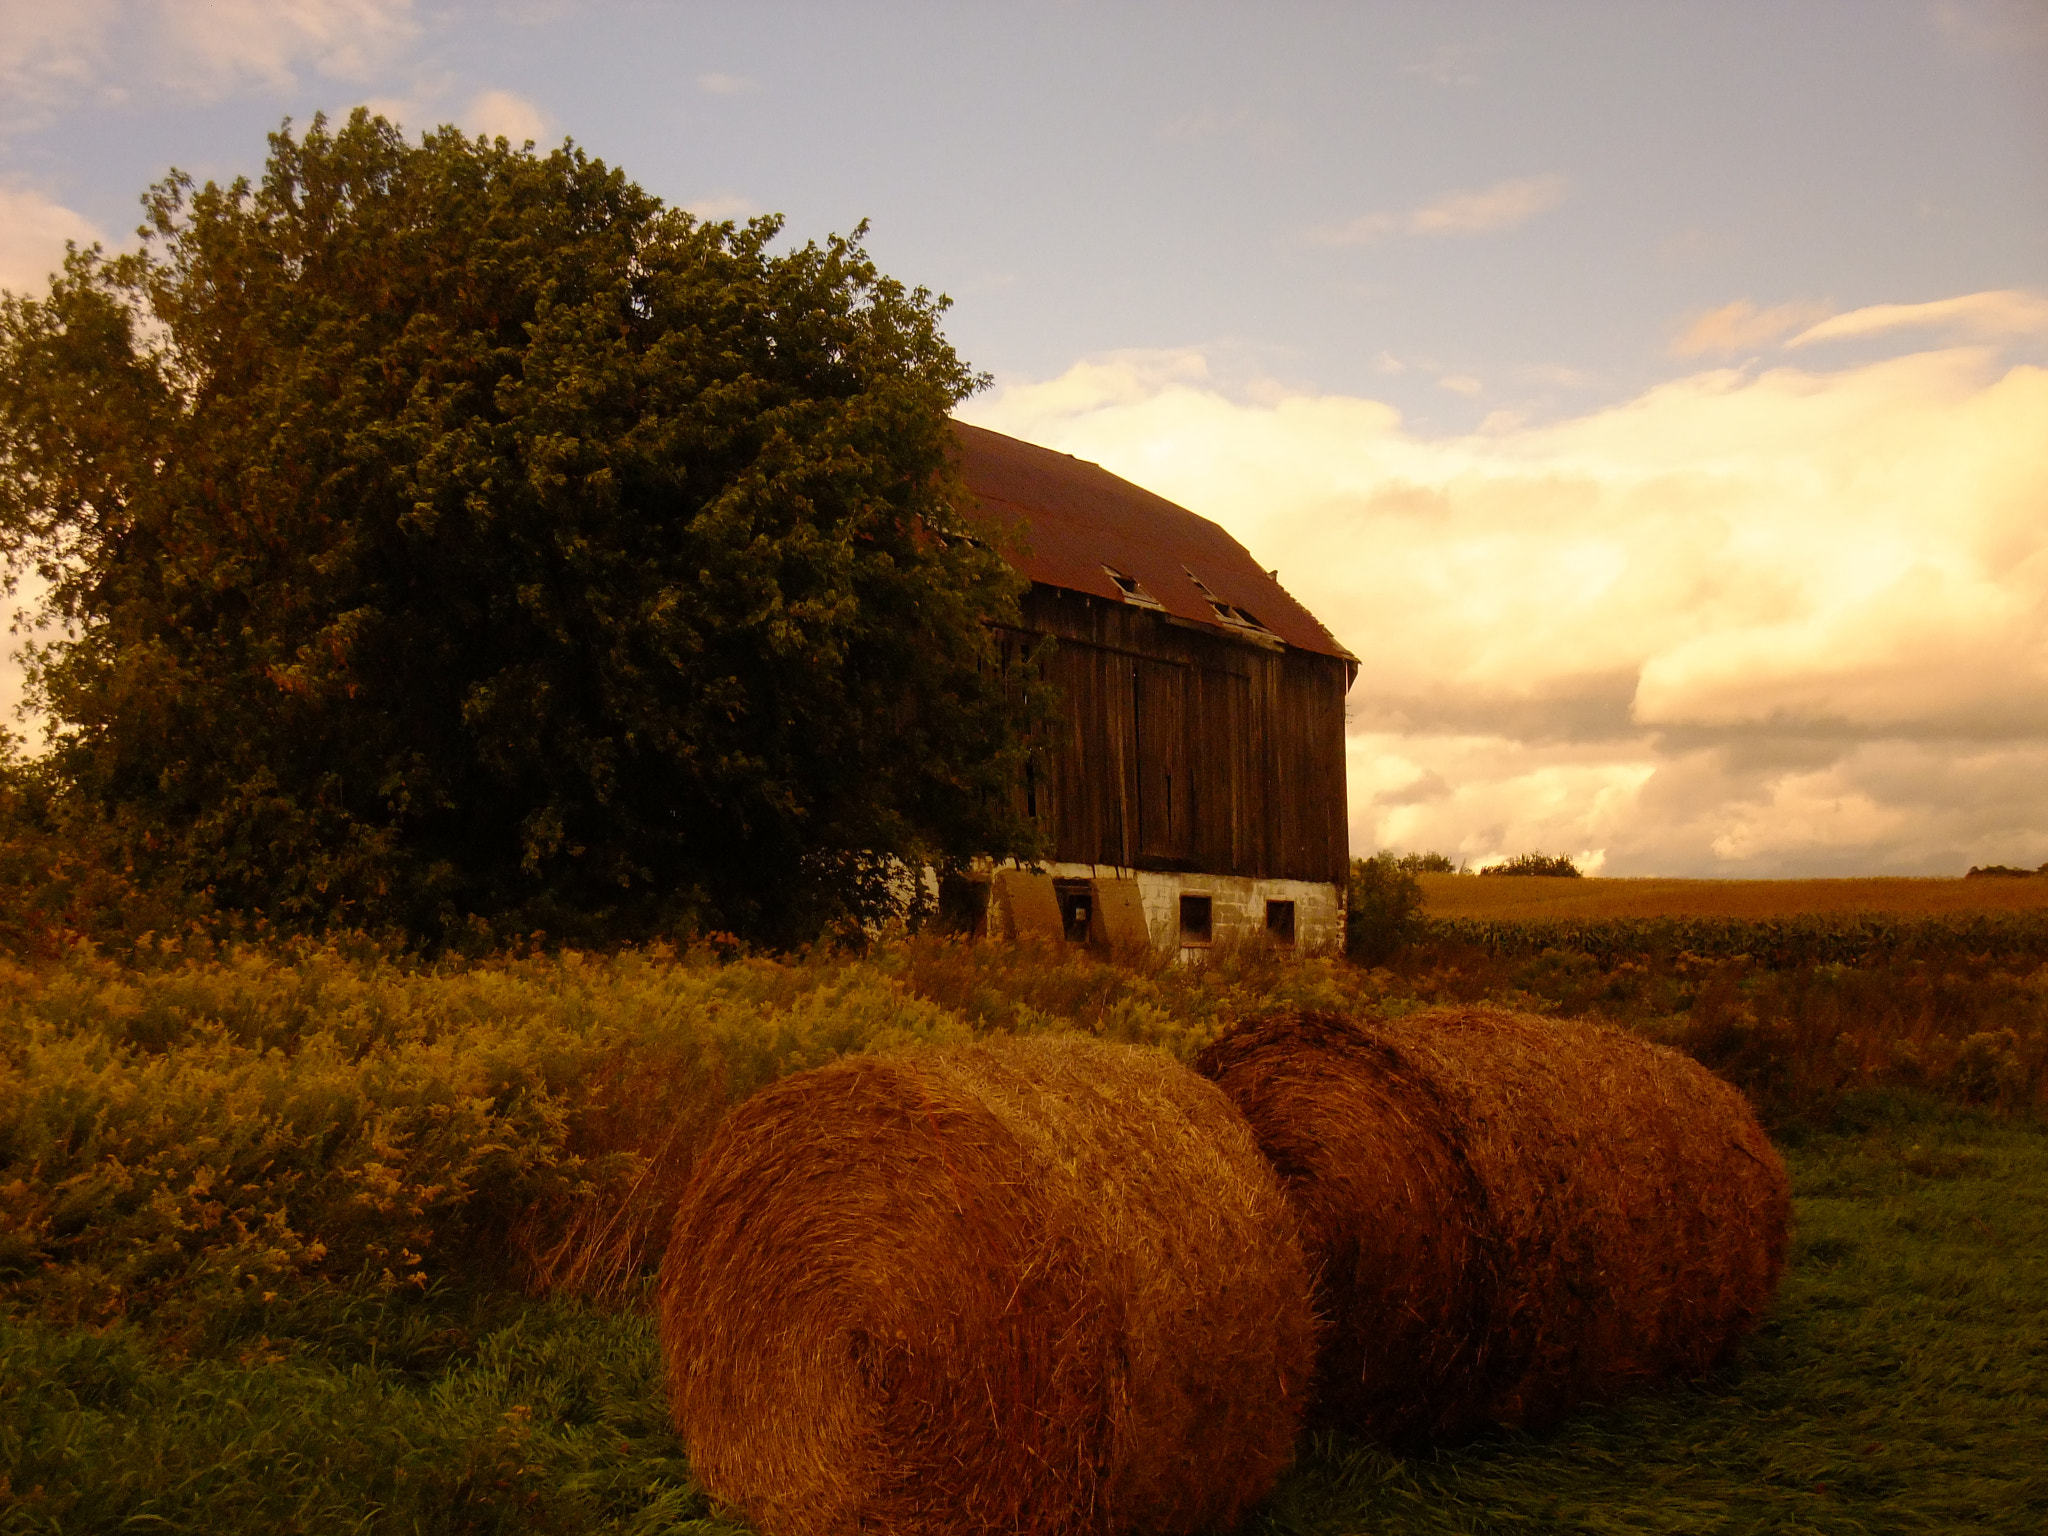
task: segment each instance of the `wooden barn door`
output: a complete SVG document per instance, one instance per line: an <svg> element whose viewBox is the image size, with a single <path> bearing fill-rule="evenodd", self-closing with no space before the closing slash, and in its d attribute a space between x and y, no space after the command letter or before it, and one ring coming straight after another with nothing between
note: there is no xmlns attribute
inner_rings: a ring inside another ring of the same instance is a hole
<svg viewBox="0 0 2048 1536"><path fill-rule="evenodd" d="M1192 809L1188 768L1189 668L1185 665L1140 659L1134 663L1133 681L1138 800L1138 858L1150 860L1187 860L1192 853Z"/></svg>

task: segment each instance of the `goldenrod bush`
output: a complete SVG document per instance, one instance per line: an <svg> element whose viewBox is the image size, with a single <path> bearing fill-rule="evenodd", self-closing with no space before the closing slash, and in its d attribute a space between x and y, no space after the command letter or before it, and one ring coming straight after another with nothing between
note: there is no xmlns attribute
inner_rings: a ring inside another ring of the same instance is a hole
<svg viewBox="0 0 2048 1536"><path fill-rule="evenodd" d="M268 946L144 941L121 960L80 944L42 962L0 961L0 1294L55 1319L90 1322L133 1313L174 1329L216 1307L223 1292L254 1298L323 1280L424 1287L445 1274L616 1300L650 1270L696 1152L725 1111L768 1082L841 1056L918 1043L964 1043L980 1035L1074 1029L1191 1058L1222 1026L1269 1006L1340 1006L1367 998L1374 983L1365 973L1247 953L1206 968L1113 966L1080 954L922 939L860 959L819 955L792 961L650 947L601 956L568 952L424 963L356 939Z"/></svg>
<svg viewBox="0 0 2048 1536"><path fill-rule="evenodd" d="M82 1322L176 1306L237 1287L258 1294L317 1278L369 1277L418 1286L447 1271L497 1270L548 1283L568 1226L646 1182L655 1128L700 1135L729 1104L782 1074L869 1047L969 1037L966 1025L870 967L792 965L638 950L603 959L571 954L429 968L327 944L266 953L248 947L127 966L78 948L46 968L0 967L0 1287L50 1315ZM615 1270L639 1263L629 1232ZM686 1163L690 1150L669 1136L668 1154Z"/></svg>
<svg viewBox="0 0 2048 1536"><path fill-rule="evenodd" d="M1424 947L1389 971L1246 948L1198 965L1110 963L1080 950L919 939L877 946L867 955L768 959L713 949L531 954L426 963L360 939L264 946L140 935L119 957L81 944L0 960L0 1299L58 1321L135 1316L174 1333L237 1299L349 1281L410 1289L446 1277L617 1301L648 1275L696 1152L727 1108L787 1073L887 1046L1073 1030L1190 1059L1231 1024L1279 1009L1397 1015L1420 1004L1480 1001L1608 1019L1685 1050L1746 1090L1774 1120L1821 1110L1860 1086L1901 1086L2011 1110L2048 1096L2048 970L1966 955L1772 971L1753 960L1690 955L1608 964L1561 949L1520 958Z"/></svg>

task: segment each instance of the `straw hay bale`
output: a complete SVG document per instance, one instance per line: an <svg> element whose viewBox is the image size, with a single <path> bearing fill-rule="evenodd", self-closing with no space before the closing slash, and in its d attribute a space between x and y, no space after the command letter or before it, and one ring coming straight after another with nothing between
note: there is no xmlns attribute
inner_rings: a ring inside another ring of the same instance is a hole
<svg viewBox="0 0 2048 1536"><path fill-rule="evenodd" d="M1179 1533L1229 1525L1270 1487L1289 1459L1316 1354L1309 1276L1289 1209L1242 1121L1214 1087L1164 1055L1065 1035L849 1061L788 1078L738 1108L704 1151L679 1210L662 1271L660 1321L675 1419L703 1484L773 1536L852 1532Z"/></svg>
<svg viewBox="0 0 2048 1536"><path fill-rule="evenodd" d="M1783 1166L1740 1094L1685 1057L1614 1029L1492 1009L1459 1007L1370 1022L1314 1013L1284 1014L1242 1025L1207 1048L1196 1063L1245 1114L1301 1218L1327 1332L1317 1375L1315 1417L1395 1441L1454 1438L1489 1424L1535 1427L1641 1384L1706 1370L1723 1360L1768 1307L1783 1264L1790 1208Z"/></svg>

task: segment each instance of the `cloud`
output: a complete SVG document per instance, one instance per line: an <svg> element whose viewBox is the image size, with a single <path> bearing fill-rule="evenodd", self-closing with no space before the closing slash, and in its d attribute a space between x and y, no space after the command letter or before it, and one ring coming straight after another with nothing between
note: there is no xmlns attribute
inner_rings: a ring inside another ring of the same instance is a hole
<svg viewBox="0 0 2048 1536"><path fill-rule="evenodd" d="M2048 297L2020 290L1997 290L1914 304L1883 304L1861 308L1824 319L1793 336L1787 345L1800 347L1823 341L1862 338L1905 329L1944 329L1955 333L1991 339L2048 334Z"/></svg>
<svg viewBox="0 0 2048 1536"><path fill-rule="evenodd" d="M1677 357L1730 356L1754 352L1810 325L1828 315L1827 306L1807 303L1788 303L1761 310L1748 300L1739 300L1695 316L1673 342L1670 350Z"/></svg>
<svg viewBox="0 0 2048 1536"><path fill-rule="evenodd" d="M759 214L763 210L752 200L738 193L725 192L686 200L679 205L699 220L707 222L743 221Z"/></svg>
<svg viewBox="0 0 2048 1536"><path fill-rule="evenodd" d="M106 34L115 16L112 0L79 0L72 4L52 4L47 0L0 0L0 127L18 129L42 123L55 106L89 88L101 68Z"/></svg>
<svg viewBox="0 0 2048 1536"><path fill-rule="evenodd" d="M121 93L106 83L116 53L147 60L154 89L210 100L251 85L280 91L297 85L302 69L333 80L362 81L419 36L411 0L136 0L124 6L109 0L0 0L0 125L19 127L41 122L70 102L95 93Z"/></svg>
<svg viewBox="0 0 2048 1536"><path fill-rule="evenodd" d="M1471 236L1513 229L1561 202L1570 184L1565 176L1553 174L1503 181L1479 190L1449 192L1403 213L1376 212L1312 232L1311 239L1318 244L1342 246L1369 244L1395 234L1420 237Z"/></svg>
<svg viewBox="0 0 2048 1536"><path fill-rule="evenodd" d="M1093 460L1225 524L1365 661L1349 701L1354 846L1434 847L1473 859L1540 848L1601 859L1615 873L1959 872L1970 863L2048 860L2048 470L2048 371L1969 347L1904 354L1844 369L1706 370L1568 420L1440 439L1414 435L1387 404L1361 397L1224 390L1198 350L1093 359L1041 384L1013 384L967 407L971 419Z"/></svg>
<svg viewBox="0 0 2048 1536"><path fill-rule="evenodd" d="M431 98L429 93L422 92L411 96L374 96L363 99L359 104L374 117L381 117L397 127L420 126L433 117L433 109L424 103Z"/></svg>
<svg viewBox="0 0 2048 1536"><path fill-rule="evenodd" d="M535 105L524 97L505 90L490 90L477 95L468 105L463 114L463 124L469 131L495 138L502 137L515 146L530 141L541 142L548 136L547 121Z"/></svg>
<svg viewBox="0 0 2048 1536"><path fill-rule="evenodd" d="M28 295L43 292L49 276L61 266L67 239L85 247L106 238L98 228L81 215L32 190L0 188L0 288Z"/></svg>
<svg viewBox="0 0 2048 1536"><path fill-rule="evenodd" d="M736 96L760 91L760 83L750 78L722 72L706 72L698 75L695 80L699 88L709 94L721 96Z"/></svg>
<svg viewBox="0 0 2048 1536"><path fill-rule="evenodd" d="M1932 8L1932 18L1940 37L1960 54L1993 53L2006 56L2033 51L2048 51L2048 7L2035 0L1943 0Z"/></svg>
<svg viewBox="0 0 2048 1536"><path fill-rule="evenodd" d="M182 55L186 71L178 83L199 94L213 95L250 82L287 90L297 83L299 69L309 67L324 77L358 81L413 40L418 31L411 0L157 0L156 7L167 39Z"/></svg>

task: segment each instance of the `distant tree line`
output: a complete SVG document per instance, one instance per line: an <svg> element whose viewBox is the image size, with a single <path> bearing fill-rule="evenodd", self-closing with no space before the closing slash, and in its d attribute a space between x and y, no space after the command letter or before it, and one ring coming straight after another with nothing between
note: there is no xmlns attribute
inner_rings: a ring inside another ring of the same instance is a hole
<svg viewBox="0 0 2048 1536"><path fill-rule="evenodd" d="M1537 851L1514 856L1503 863L1485 867L1478 872L1486 876L1513 876L1567 878L1581 878L1582 873L1569 857L1562 855L1546 855Z"/></svg>

